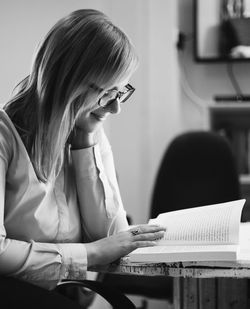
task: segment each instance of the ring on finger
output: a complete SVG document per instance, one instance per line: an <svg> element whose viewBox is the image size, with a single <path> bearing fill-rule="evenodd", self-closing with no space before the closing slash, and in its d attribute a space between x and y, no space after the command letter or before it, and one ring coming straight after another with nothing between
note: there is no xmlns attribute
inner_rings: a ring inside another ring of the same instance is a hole
<svg viewBox="0 0 250 309"><path fill-rule="evenodd" d="M138 235L140 232L140 228L135 228L137 229L131 230L131 234L134 236Z"/></svg>

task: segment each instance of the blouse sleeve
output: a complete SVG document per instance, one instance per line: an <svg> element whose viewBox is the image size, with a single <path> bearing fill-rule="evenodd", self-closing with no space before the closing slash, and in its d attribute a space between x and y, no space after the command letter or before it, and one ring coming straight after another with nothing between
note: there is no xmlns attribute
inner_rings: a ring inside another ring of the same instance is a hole
<svg viewBox="0 0 250 309"><path fill-rule="evenodd" d="M103 130L101 130L98 135L98 143L93 147L77 150L72 150L72 156L75 173L80 211L82 218L82 223L84 231L85 239L89 241L99 239L118 232L119 231L127 229L128 225L120 194L116 176L112 151L107 138Z"/></svg>

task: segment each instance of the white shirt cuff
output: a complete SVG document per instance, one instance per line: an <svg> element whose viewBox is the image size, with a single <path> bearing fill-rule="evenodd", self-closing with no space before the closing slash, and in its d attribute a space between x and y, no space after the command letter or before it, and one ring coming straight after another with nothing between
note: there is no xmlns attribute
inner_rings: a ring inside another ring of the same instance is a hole
<svg viewBox="0 0 250 309"><path fill-rule="evenodd" d="M64 243L66 244L57 244L59 250L62 258L62 264L60 274L60 280L65 279L80 279L82 280L86 278L87 266L87 252L85 247L84 244L74 243L68 244Z"/></svg>

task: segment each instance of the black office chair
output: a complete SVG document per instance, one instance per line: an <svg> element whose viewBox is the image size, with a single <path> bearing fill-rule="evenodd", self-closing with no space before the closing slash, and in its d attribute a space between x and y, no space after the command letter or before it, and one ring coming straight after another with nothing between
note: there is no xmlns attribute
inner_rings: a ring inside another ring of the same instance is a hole
<svg viewBox="0 0 250 309"><path fill-rule="evenodd" d="M134 309L136 308L132 301L127 297L119 290L114 287L108 285L101 281L89 280L64 280L56 287L55 291L60 293L60 294L68 296L68 297L73 296L72 300L75 301L74 294L68 295L68 289L73 287L73 291L82 293L82 290L87 290L87 292L92 291L98 294L108 302L113 308L118 309ZM79 308L85 309L89 307L92 303L92 302L87 306L82 306Z"/></svg>
<svg viewBox="0 0 250 309"><path fill-rule="evenodd" d="M224 202L240 198L240 187L236 164L230 145L226 139L214 132L206 131L191 131L179 135L172 141L164 155L156 180L152 202L151 217L156 217L159 213L210 204Z"/></svg>
<svg viewBox="0 0 250 309"><path fill-rule="evenodd" d="M40 287L12 277L0 276L0 289L1 309L14 309L18 308L35 309L84 309L87 307L83 307L74 300L72 300L64 295L65 288L72 287L79 287L89 289L101 295L114 309L135 309L134 304L124 295L118 290L106 286L102 282L98 282L89 280L75 281L66 281L61 283L55 290L49 291Z"/></svg>
<svg viewBox="0 0 250 309"><path fill-rule="evenodd" d="M174 138L166 150L160 163L153 191L150 217L154 218L160 213L193 207L216 203L224 202L240 198L240 188L235 161L229 144L225 138L214 133L206 131L194 131L181 134ZM170 277L155 277L129 276L121 275L117 277L111 274L104 277L104 282L114 286L125 294L139 295L151 298L165 299L172 303L173 297L173 279Z"/></svg>

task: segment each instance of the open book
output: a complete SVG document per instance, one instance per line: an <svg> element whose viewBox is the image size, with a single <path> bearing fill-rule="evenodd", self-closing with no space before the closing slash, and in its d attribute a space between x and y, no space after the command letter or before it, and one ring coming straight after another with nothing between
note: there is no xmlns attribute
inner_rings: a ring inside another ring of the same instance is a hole
<svg viewBox="0 0 250 309"><path fill-rule="evenodd" d="M136 249L129 256L131 262L173 262L196 261L237 261L239 252L239 241L240 223L242 210L245 203L245 199L192 208L169 212L160 214L157 218L149 220L149 224L158 224L167 227L164 238L158 241L156 246Z"/></svg>

